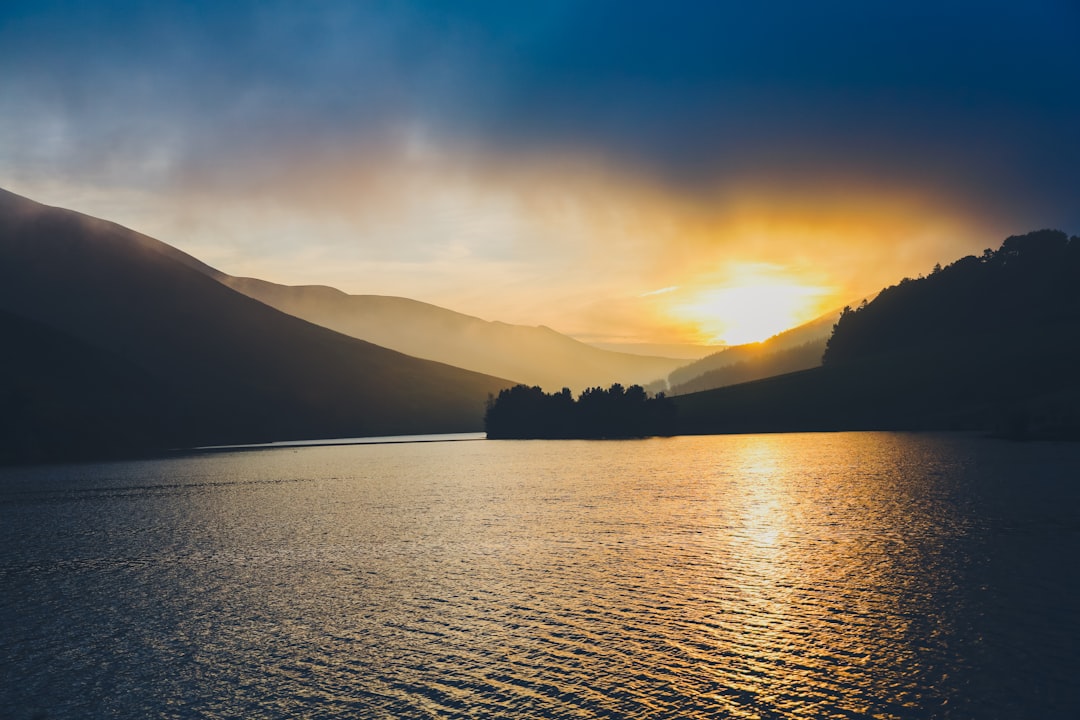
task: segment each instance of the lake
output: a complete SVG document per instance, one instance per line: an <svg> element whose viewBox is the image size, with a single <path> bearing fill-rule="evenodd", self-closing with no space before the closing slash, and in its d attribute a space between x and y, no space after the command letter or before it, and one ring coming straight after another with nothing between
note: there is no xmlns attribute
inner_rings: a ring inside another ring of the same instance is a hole
<svg viewBox="0 0 1080 720"><path fill-rule="evenodd" d="M630 441L480 441L292 447L197 454L152 461L0 469L0 704L7 718L476 717L615 718L1072 718L1080 707L1080 444L1010 443L960 435L839 433L684 437Z"/></svg>

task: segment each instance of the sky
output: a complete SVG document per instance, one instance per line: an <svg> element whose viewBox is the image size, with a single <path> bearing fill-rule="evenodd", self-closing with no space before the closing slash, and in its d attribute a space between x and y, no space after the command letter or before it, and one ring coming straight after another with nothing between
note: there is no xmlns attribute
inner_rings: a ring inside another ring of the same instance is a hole
<svg viewBox="0 0 1080 720"><path fill-rule="evenodd" d="M226 272L290 284L328 284L349 292L409 296L491 320L546 326L594 342L718 344L756 340L970 253L997 246L1009 235L1050 227L1080 234L1080 52L1080 4L1074 0L887 2L546 1L542 2L64 2L7 0L0 9L0 188L116 221L181 248Z"/></svg>

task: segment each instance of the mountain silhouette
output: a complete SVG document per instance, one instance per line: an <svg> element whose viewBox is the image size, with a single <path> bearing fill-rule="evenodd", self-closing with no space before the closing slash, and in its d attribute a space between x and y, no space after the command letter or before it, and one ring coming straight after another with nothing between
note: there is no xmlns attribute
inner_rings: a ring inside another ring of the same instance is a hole
<svg viewBox="0 0 1080 720"><path fill-rule="evenodd" d="M840 314L839 310L819 317L809 322L773 336L761 342L728 347L675 370L668 377L671 395L683 394L716 388L810 368L820 365L829 335Z"/></svg>
<svg viewBox="0 0 1080 720"><path fill-rule="evenodd" d="M599 349L542 326L534 327L484 320L430 304L401 297L373 295L351 295L327 286L287 286L252 278L234 277L210 270L212 275L224 284L281 311L336 331L417 357L429 359L496 376L510 378L554 392L566 387L576 391L617 382L644 384L665 378L672 370L685 364L685 360L629 354Z"/></svg>
<svg viewBox="0 0 1080 720"><path fill-rule="evenodd" d="M0 189L0 320L16 341L5 344L7 374L0 388L5 399L5 425L18 424L18 405L37 419L17 440L7 437L0 455L12 459L41 459L93 455L86 440L98 433L93 423L116 424L118 433L133 431L125 451L274 440L481 430L486 399L512 382L406 355L326 329L274 309L214 281L202 263L165 244L115 224L67 210L48 207ZM55 390L40 390L52 377Z"/></svg>
<svg viewBox="0 0 1080 720"><path fill-rule="evenodd" d="M121 357L24 318L0 310L0 331L6 347L0 355L0 462L124 456L175 445L191 444L182 424L189 410L185 396L171 392L167 385Z"/></svg>
<svg viewBox="0 0 1080 720"><path fill-rule="evenodd" d="M567 387L577 391L618 382L646 384L664 380L670 372L686 364L684 359L619 352L588 345L545 326L528 326L485 320L428 303L397 296L348 294L326 285L287 286L255 278L231 276L163 242L158 251L243 294L290 315L358 339L413 356L557 391Z"/></svg>
<svg viewBox="0 0 1080 720"><path fill-rule="evenodd" d="M998 250L965 257L920 279L906 279L880 292L874 301L843 311L827 344L822 367L676 398L683 432L731 432L882 429L986 431L1010 437L1080 438L1080 257L1080 238L1046 230L1008 238Z"/></svg>

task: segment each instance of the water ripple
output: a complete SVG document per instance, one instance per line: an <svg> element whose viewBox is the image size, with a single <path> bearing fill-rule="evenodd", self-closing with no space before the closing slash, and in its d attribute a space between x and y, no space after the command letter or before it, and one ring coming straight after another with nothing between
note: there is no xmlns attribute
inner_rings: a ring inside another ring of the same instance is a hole
<svg viewBox="0 0 1080 720"><path fill-rule="evenodd" d="M1080 549L1078 447L1009 445L970 438L876 434L691 438L611 443L511 442L304 448L291 453L247 451L150 462L0 472L0 650L0 700L13 717L198 717L893 718L1058 717L1075 708L1080 624L1074 609L1078 578L1061 564Z"/></svg>

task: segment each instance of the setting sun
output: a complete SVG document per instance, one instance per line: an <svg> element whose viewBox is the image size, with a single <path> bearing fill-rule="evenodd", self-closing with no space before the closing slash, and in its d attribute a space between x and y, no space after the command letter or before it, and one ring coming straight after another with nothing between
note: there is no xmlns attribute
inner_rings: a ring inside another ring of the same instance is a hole
<svg viewBox="0 0 1080 720"><path fill-rule="evenodd" d="M689 302L674 308L673 313L682 320L694 324L707 342L734 345L762 341L773 335L812 319L821 313L820 301L831 292L826 288L760 278L752 276L743 281L723 287L702 290Z"/></svg>

